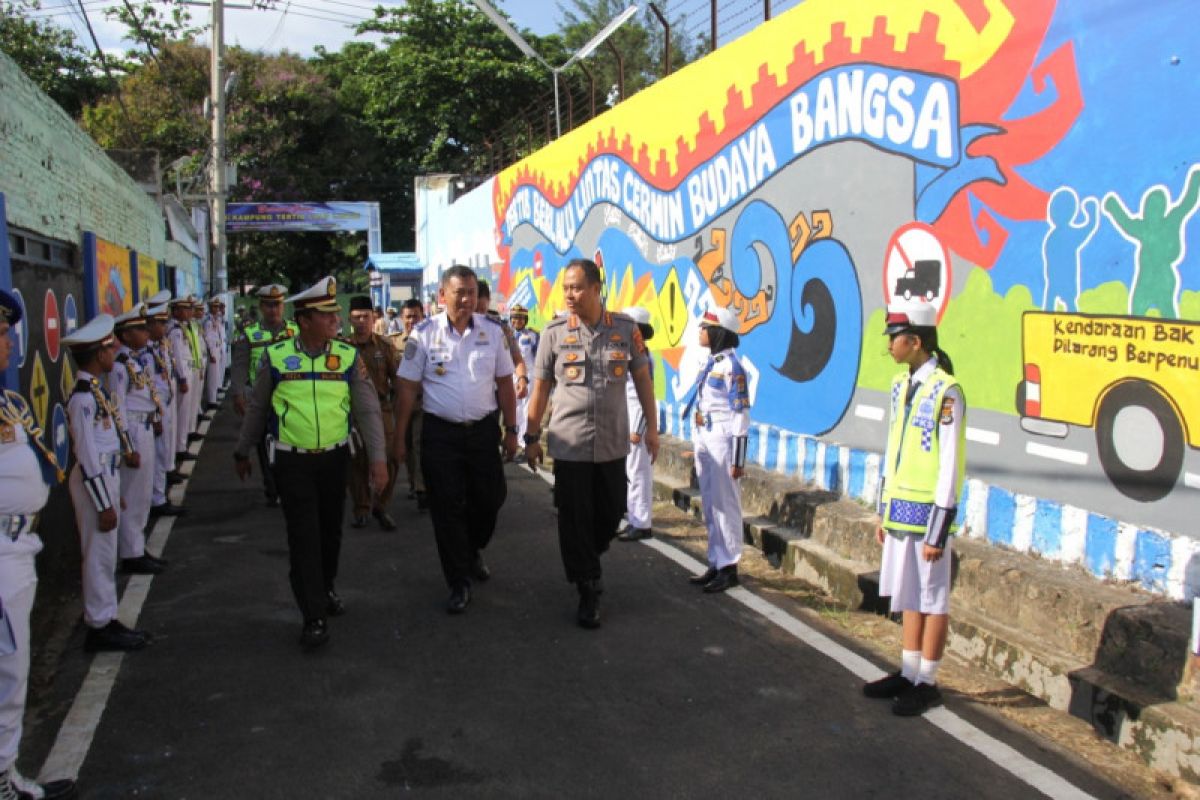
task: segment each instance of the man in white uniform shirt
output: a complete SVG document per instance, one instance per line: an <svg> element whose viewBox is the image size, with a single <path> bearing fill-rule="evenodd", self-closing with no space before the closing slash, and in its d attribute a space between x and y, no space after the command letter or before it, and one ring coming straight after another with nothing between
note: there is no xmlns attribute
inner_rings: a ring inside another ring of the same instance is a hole
<svg viewBox="0 0 1200 800"><path fill-rule="evenodd" d="M400 384L393 452L398 463L406 458L405 435L418 391L422 391L424 415L421 461L443 573L452 591L446 609L451 613L462 613L470 603L472 581L484 581L491 575L481 556L491 537L499 510L506 498L506 482L498 448L499 418L502 413L505 430L503 441L506 457L511 460L517 449L513 363L502 327L484 314L475 313L479 283L471 268L455 265L443 273L439 292L446 311L420 323L409 336L398 373Z"/></svg>

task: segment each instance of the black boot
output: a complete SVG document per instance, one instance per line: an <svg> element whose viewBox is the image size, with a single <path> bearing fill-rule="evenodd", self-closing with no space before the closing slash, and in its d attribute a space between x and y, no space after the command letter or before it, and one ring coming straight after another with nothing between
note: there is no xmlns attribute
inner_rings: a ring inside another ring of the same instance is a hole
<svg viewBox="0 0 1200 800"><path fill-rule="evenodd" d="M736 563L725 567L721 568L713 578L703 586L704 593L718 593L739 585L738 573Z"/></svg>
<svg viewBox="0 0 1200 800"><path fill-rule="evenodd" d="M601 623L600 614L600 596L602 589L600 580L584 580L577 583L580 596L577 618L578 624L582 627L589 629L599 628Z"/></svg>
<svg viewBox="0 0 1200 800"><path fill-rule="evenodd" d="M714 567L710 566L705 572L699 575L689 577L688 581L695 585L704 586L714 579L718 575L718 570Z"/></svg>

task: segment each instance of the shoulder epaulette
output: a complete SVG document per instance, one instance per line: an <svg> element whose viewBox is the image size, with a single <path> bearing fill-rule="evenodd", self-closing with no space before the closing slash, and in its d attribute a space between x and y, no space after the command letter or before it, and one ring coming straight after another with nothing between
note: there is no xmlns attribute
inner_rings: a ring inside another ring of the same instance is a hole
<svg viewBox="0 0 1200 800"><path fill-rule="evenodd" d="M432 325L434 320L433 321L433 317L427 318L416 324L413 330L419 331L423 331Z"/></svg>
<svg viewBox="0 0 1200 800"><path fill-rule="evenodd" d="M476 315L481 317L494 325L503 328L504 327L500 319L487 314L481 315Z"/></svg>
<svg viewBox="0 0 1200 800"><path fill-rule="evenodd" d="M621 312L610 312L613 319L634 324L636 325L636 322L629 316Z"/></svg>
<svg viewBox="0 0 1200 800"><path fill-rule="evenodd" d="M557 317L552 320L546 325L545 330L549 330L551 328L566 324L568 320L568 317L564 315L564 316Z"/></svg>
<svg viewBox="0 0 1200 800"><path fill-rule="evenodd" d="M83 379L78 379L72 390L71 394L84 393L91 394L91 386L90 381Z"/></svg>

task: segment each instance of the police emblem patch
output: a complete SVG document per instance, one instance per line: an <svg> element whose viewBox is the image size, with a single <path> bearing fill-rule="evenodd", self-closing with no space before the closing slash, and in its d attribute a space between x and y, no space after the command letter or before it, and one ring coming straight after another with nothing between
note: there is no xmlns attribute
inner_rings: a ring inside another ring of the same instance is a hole
<svg viewBox="0 0 1200 800"><path fill-rule="evenodd" d="M565 372L566 377L570 380L574 380L578 378L581 370L577 367L569 367Z"/></svg>
<svg viewBox="0 0 1200 800"><path fill-rule="evenodd" d="M415 341L410 340L405 344L404 355L404 359L411 359L416 356L418 347Z"/></svg>
<svg viewBox="0 0 1200 800"><path fill-rule="evenodd" d="M284 361L284 367L289 370L296 370L300 368L302 362L299 356L292 355L294 356L288 356Z"/></svg>
<svg viewBox="0 0 1200 800"><path fill-rule="evenodd" d="M624 368L619 365L614 367L613 372L614 376L619 377L624 376Z"/></svg>
<svg viewBox="0 0 1200 800"><path fill-rule="evenodd" d="M943 400L940 417L940 424L945 425L952 424L954 420L953 411L954 402L952 397L945 397Z"/></svg>
<svg viewBox="0 0 1200 800"><path fill-rule="evenodd" d="M331 353L326 356L325 363L326 370L336 370L340 368L341 362L340 355Z"/></svg>

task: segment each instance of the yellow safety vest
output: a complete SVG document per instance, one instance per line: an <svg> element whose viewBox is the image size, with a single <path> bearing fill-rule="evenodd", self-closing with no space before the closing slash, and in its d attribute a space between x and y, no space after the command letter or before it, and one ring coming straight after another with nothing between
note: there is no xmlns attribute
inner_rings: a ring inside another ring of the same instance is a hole
<svg viewBox="0 0 1200 800"><path fill-rule="evenodd" d="M243 330L250 347L250 357L248 371L248 383L252 386L256 377L262 353L262 349L283 340L295 337L298 333L298 326L289 320L279 332L272 332L262 327L260 323L253 323L247 326Z"/></svg>
<svg viewBox="0 0 1200 800"><path fill-rule="evenodd" d="M319 450L342 443L348 438L350 425L350 382L357 354L353 346L336 340L330 341L325 350L313 358L300 349L298 338L293 338L269 346L267 350L273 386L271 427L273 435L280 441L302 450Z"/></svg>
<svg viewBox="0 0 1200 800"><path fill-rule="evenodd" d="M904 400L909 388L910 373L906 370L893 380L891 399L891 417L885 462L890 469L885 481L882 506L883 526L890 531L924 533L933 508L940 467L939 422L947 390L960 385L954 377L937 366L930 375L917 389L911 403L906 408ZM965 473L965 425L960 425L957 455L957 481L960 486ZM951 533L956 532L959 526L956 520L951 527Z"/></svg>

